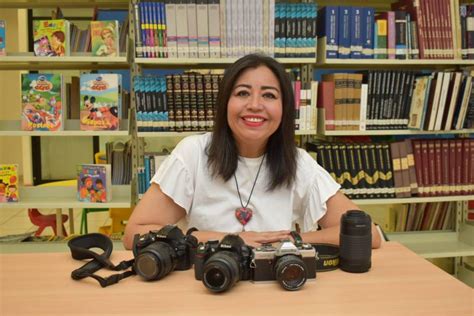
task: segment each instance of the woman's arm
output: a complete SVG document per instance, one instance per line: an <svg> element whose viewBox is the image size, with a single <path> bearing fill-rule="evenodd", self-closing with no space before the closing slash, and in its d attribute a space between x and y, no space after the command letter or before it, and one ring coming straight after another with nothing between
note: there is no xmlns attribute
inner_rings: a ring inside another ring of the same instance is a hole
<svg viewBox="0 0 474 316"><path fill-rule="evenodd" d="M340 222L342 215L349 210L361 210L352 201L345 196L342 192L338 191L335 195L328 199L327 204L327 213L320 219L318 223L322 228L322 230L303 233L302 235L304 242L317 243L322 243L339 244ZM379 248L381 245L381 239L377 229L372 222L372 248Z"/></svg>
<svg viewBox="0 0 474 316"><path fill-rule="evenodd" d="M159 185L155 183L153 183L135 208L126 226L123 241L125 249L131 249L133 245L133 238L135 234L142 234L147 233L151 230L158 230L168 224L175 224L186 215L186 210L174 202L170 197L163 193ZM279 241L279 240L289 238L289 231L263 232L249 232L241 232L239 235L248 245L257 246L263 243L269 243ZM205 242L209 240L220 240L228 233L213 231L196 231L192 233L200 242ZM212 222L212 217L208 219Z"/></svg>

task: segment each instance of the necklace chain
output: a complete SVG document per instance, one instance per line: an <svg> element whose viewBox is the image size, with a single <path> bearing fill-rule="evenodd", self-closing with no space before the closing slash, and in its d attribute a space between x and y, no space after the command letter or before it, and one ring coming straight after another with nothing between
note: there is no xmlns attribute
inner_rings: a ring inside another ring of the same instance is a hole
<svg viewBox="0 0 474 316"><path fill-rule="evenodd" d="M265 154L264 154L259 166L255 179L253 183L252 188L250 193L249 198L245 206L244 206L240 192L237 180L235 173L233 174L238 194L239 198L242 208L246 209L250 202L257 180L259 176L260 171L263 164L263 162L265 158Z"/></svg>

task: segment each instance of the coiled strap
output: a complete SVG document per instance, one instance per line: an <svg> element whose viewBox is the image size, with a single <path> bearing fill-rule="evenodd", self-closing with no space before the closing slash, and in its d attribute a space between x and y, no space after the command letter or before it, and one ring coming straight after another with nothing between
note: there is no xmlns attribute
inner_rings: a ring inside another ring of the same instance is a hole
<svg viewBox="0 0 474 316"><path fill-rule="evenodd" d="M72 271L71 276L74 280L80 280L87 277L91 277L97 280L103 288L116 283L125 278L135 274L133 269L118 274L114 274L104 278L95 274L94 273L102 268L106 268L110 270L117 271L127 270L129 268L133 266L134 259L120 262L118 265L114 265L109 259L113 249L112 241L105 235L97 233L92 233L80 236L71 239L68 243L72 257L76 260L92 259L84 265L76 270ZM90 250L91 248L98 248L103 250L102 255Z"/></svg>

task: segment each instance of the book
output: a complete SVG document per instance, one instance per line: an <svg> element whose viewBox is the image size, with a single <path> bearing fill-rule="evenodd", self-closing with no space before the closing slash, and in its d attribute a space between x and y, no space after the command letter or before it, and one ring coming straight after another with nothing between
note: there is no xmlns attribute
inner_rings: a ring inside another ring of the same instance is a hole
<svg viewBox="0 0 474 316"><path fill-rule="evenodd" d="M0 20L0 56L6 56L6 24L5 20Z"/></svg>
<svg viewBox="0 0 474 316"><path fill-rule="evenodd" d="M33 32L34 52L35 56L56 56L61 57L70 55L70 25L69 21L62 19L55 20L33 20Z"/></svg>
<svg viewBox="0 0 474 316"><path fill-rule="evenodd" d="M82 164L77 166L77 200L83 202L106 203L112 199L111 164Z"/></svg>
<svg viewBox="0 0 474 316"><path fill-rule="evenodd" d="M0 203L19 202L19 195L18 174L18 164L0 164Z"/></svg>
<svg viewBox="0 0 474 316"><path fill-rule="evenodd" d="M21 95L21 102L22 106L21 119L21 129L25 131L55 131L63 129L65 114L64 112L65 108L63 104L65 90L63 78L61 74L21 74L21 81L22 86Z"/></svg>
<svg viewBox="0 0 474 316"><path fill-rule="evenodd" d="M108 20L104 21L90 21L91 29L91 41L92 45L91 50L93 56L114 57L119 56L119 22L116 20Z"/></svg>
<svg viewBox="0 0 474 316"><path fill-rule="evenodd" d="M81 130L119 130L119 121L121 117L121 74L83 74L80 78L80 126Z"/></svg>

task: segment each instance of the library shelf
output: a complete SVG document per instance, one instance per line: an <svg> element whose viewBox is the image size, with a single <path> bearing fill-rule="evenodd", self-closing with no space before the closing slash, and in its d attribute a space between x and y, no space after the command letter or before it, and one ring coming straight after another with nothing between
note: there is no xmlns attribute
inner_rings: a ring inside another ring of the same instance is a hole
<svg viewBox="0 0 474 316"><path fill-rule="evenodd" d="M240 58L135 58L134 62L139 65L146 66L160 65L161 66L170 66L174 67L179 66L187 66L200 67L208 65L228 65L233 63ZM317 60L314 58L276 58L280 63L285 64L314 64Z"/></svg>
<svg viewBox="0 0 474 316"><path fill-rule="evenodd" d="M164 132L166 131L161 132L157 131L158 132L138 132L137 135L139 137L158 138L163 137L163 138L170 137L168 138L175 137L184 137L194 135L203 134L211 131L202 131L170 132ZM315 135L317 131L313 130L297 130L299 131L295 131L295 135L299 136L308 135Z"/></svg>
<svg viewBox="0 0 474 316"><path fill-rule="evenodd" d="M31 52L24 53L10 53L6 56L0 56L0 70L28 70L51 69L128 69L129 65L126 53L122 53L117 57L109 57L93 56L89 53L71 53L71 56L57 57L44 57L36 56Z"/></svg>
<svg viewBox="0 0 474 316"><path fill-rule="evenodd" d="M79 124L79 120L66 120L65 123L64 130L56 131L25 131L21 130L21 120L0 120L0 136L129 136L129 120L121 120L119 130L115 131L84 131L80 130Z"/></svg>
<svg viewBox="0 0 474 316"><path fill-rule="evenodd" d="M422 66L426 67L435 66L440 66L444 67L449 66L474 66L474 60L450 59L324 59L317 62L317 66L339 66L350 67L359 66L363 67L378 66L390 66L400 68L404 66Z"/></svg>
<svg viewBox="0 0 474 316"><path fill-rule="evenodd" d="M474 129L449 130L447 131L434 131L414 130L404 129L402 130L365 130L361 131L355 130L319 130L321 135L328 136L377 136L400 135L437 135L444 134L442 135L451 134L474 134Z"/></svg>
<svg viewBox="0 0 474 316"><path fill-rule="evenodd" d="M80 0L70 0L58 2L59 1L45 0L2 0L0 3L0 8L22 9L33 8L57 8L59 4L61 8L91 8L98 7L102 8L119 9L128 9L128 0L86 0L88 1Z"/></svg>
<svg viewBox="0 0 474 316"><path fill-rule="evenodd" d="M474 200L474 195L449 195L447 196L437 196L421 197L399 198L363 199L352 199L352 203L353 202L358 205L376 205L399 204L411 203L446 202L456 202Z"/></svg>
<svg viewBox="0 0 474 316"><path fill-rule="evenodd" d="M24 186L20 187L20 201L15 203L0 203L0 208L7 208L11 209L16 208L127 208L131 207L131 185L112 185L112 201L105 203L99 203L81 202L77 200L77 190L76 186Z"/></svg>
<svg viewBox="0 0 474 316"><path fill-rule="evenodd" d="M467 240L463 241L460 237L457 232L451 231L418 231L416 232L405 232L387 233L388 238L393 241L396 241L401 243L424 258L460 257L461 256L474 256L474 249L473 245L469 244Z"/></svg>

